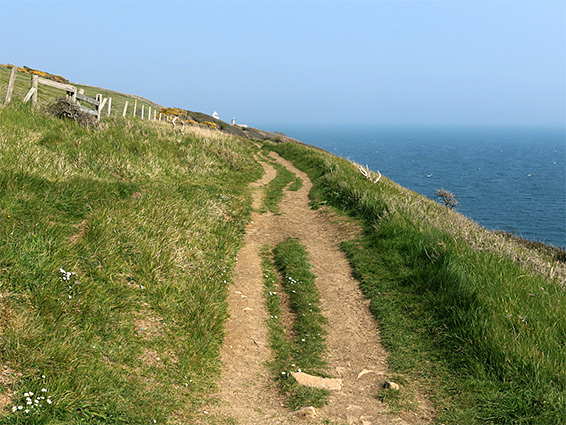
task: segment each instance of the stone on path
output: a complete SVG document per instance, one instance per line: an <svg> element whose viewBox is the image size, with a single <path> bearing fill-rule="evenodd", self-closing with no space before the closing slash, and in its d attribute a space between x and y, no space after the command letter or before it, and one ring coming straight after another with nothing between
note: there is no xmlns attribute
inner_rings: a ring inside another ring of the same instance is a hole
<svg viewBox="0 0 566 425"><path fill-rule="evenodd" d="M307 374L303 372L291 372L291 376L296 379L299 384L309 387L317 388L326 389L334 391L339 391L342 387L342 380L338 378L324 378Z"/></svg>
<svg viewBox="0 0 566 425"><path fill-rule="evenodd" d="M317 412L315 408L312 406L307 406L309 407L304 407L295 412L297 413L296 414L301 417L309 419L313 419L317 416Z"/></svg>
<svg viewBox="0 0 566 425"><path fill-rule="evenodd" d="M384 388L389 389L398 390L400 389L400 385L392 381L386 381L384 384Z"/></svg>

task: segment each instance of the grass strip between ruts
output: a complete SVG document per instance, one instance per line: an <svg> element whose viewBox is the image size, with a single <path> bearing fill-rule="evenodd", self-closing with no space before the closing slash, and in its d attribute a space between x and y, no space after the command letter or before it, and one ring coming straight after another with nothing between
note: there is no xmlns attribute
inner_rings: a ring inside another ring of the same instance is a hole
<svg viewBox="0 0 566 425"><path fill-rule="evenodd" d="M281 275L277 273L269 248L265 247L262 252L262 265L264 276L264 291L269 318L267 321L271 346L274 352L274 358L270 366L279 384L281 391L287 395L288 406L294 409L306 406L320 407L328 402L329 391L322 389L310 388L299 385L290 375L291 372L303 372L324 377L326 364L323 358L326 348L325 337L326 333L325 329L326 319L322 316L319 306L319 296L315 281L315 275L311 273L306 250L298 239L291 238L278 244L274 251L274 261ZM281 286L286 293L293 318L292 329L286 330L282 320L281 296L277 282L280 276Z"/></svg>

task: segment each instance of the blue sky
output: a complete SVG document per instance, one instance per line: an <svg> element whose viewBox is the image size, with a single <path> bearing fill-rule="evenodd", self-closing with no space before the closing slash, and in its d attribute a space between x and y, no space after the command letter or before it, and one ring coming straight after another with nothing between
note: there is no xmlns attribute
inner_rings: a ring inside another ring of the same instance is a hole
<svg viewBox="0 0 566 425"><path fill-rule="evenodd" d="M216 110L226 122L235 117L238 121L265 128L294 125L335 125L564 126L566 87L566 1L426 1L136 1L0 1L0 63L24 65L61 75L73 81L140 95L162 104L210 113Z"/></svg>

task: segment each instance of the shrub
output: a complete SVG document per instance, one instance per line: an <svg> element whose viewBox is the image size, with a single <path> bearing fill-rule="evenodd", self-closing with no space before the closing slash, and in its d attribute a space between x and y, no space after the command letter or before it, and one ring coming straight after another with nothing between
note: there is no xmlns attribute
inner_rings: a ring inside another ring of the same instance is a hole
<svg viewBox="0 0 566 425"><path fill-rule="evenodd" d="M99 126L97 119L92 115L85 112L76 104L65 98L60 98L47 107L48 112L57 117L63 119L70 119L76 122L82 126L88 128L92 126L97 127Z"/></svg>

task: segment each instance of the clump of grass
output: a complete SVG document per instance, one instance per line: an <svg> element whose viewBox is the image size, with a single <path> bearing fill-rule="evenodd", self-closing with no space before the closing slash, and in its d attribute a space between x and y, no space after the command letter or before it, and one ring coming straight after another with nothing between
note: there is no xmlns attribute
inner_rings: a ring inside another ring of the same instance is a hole
<svg viewBox="0 0 566 425"><path fill-rule="evenodd" d="M254 147L243 140L221 135L188 132L181 138L162 123L107 119L104 128L87 129L69 120L61 120L16 103L0 111L0 363L14 372L8 393L13 403L0 412L0 422L8 424L151 423L164 423L180 412L187 418L213 389L219 368L219 352L227 310L226 301L227 288L252 204L248 184L261 175L261 167L253 160ZM29 417L18 408L30 393L40 394L42 388L48 389L53 403Z"/></svg>
<svg viewBox="0 0 566 425"><path fill-rule="evenodd" d="M302 185L302 181L293 173L283 166L273 161L271 165L275 167L277 172L276 177L269 182L265 189L265 194L263 200L263 206L260 211L265 212L269 211L275 214L280 214L279 206L278 206L284 195L284 190L288 185L288 190L299 190Z"/></svg>
<svg viewBox="0 0 566 425"><path fill-rule="evenodd" d="M264 248L262 266L263 266L266 304L270 317L267 322L269 330L271 347L276 355L271 363L271 368L279 383L281 391L285 393L290 407L296 409L310 405L319 407L327 403L329 392L325 390L300 386L291 376L291 372L303 372L316 375L325 376L326 363L323 358L326 349L325 338L326 332L324 328L326 321L320 312L318 291L315 282L315 276L311 273L305 248L297 239L289 239L277 245L274 251L274 259L281 275L281 286L287 295L290 309L293 315L292 329L286 330L283 324L280 297L277 281L278 275L268 248Z"/></svg>
<svg viewBox="0 0 566 425"><path fill-rule="evenodd" d="M365 294L371 301L371 310L380 324L383 342L390 353L390 371L406 377L430 395L436 407L438 422L455 424L504 423L554 424L566 422L566 358L563 354L566 317L566 294L562 285L561 263L544 252L534 250L486 231L458 214L397 185L383 177L376 185L365 180L352 163L296 144L281 144L271 147L308 174L314 183L311 196L315 202L329 204L358 218L365 228L363 239L342 243Z"/></svg>

